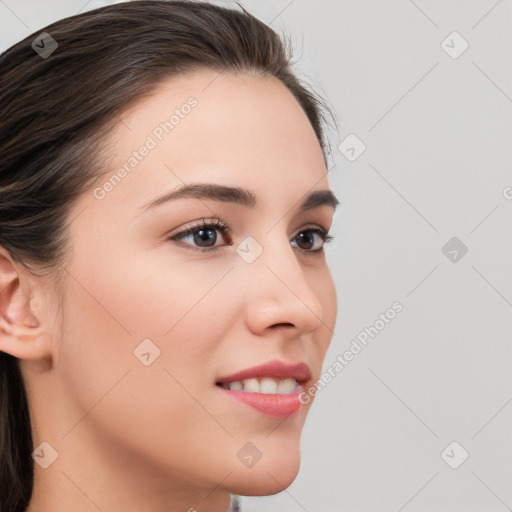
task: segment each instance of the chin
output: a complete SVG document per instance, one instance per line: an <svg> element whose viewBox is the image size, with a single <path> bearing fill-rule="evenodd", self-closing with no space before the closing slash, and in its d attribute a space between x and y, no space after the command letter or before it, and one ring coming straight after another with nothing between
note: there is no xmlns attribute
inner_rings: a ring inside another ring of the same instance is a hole
<svg viewBox="0 0 512 512"><path fill-rule="evenodd" d="M297 476L300 468L300 451L297 449L290 453L283 453L282 450L276 450L271 456L263 457L251 468L241 468L232 474L230 480L230 491L235 494L246 496L263 496L276 494L283 491L291 485Z"/></svg>

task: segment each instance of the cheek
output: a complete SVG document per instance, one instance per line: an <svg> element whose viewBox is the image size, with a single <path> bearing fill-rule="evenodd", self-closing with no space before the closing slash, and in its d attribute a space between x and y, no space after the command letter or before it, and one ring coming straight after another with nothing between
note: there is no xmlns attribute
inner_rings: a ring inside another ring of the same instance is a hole
<svg viewBox="0 0 512 512"><path fill-rule="evenodd" d="M106 330L117 338L124 338L124 349L131 347L131 351L143 340L147 338L167 344L182 335L187 339L194 339L195 345L187 344L190 349L196 348L201 352L208 344L208 333L215 332L215 322L222 324L221 314L229 309L223 285L220 281L229 268L212 262L179 261L162 247L152 253L143 251L121 258L103 258L92 268L83 261L76 261L72 273L76 280L70 280L69 305L74 310L71 316L86 325L90 334L93 329L101 338ZM194 332L205 332L205 336L192 336L191 328ZM183 347L181 343L175 348L179 351ZM219 304L226 306L219 310Z"/></svg>
<svg viewBox="0 0 512 512"><path fill-rule="evenodd" d="M227 275L223 277L229 269L211 262L187 262L175 263L163 250L153 255L143 254L128 257L95 259L99 262L94 268L77 259L71 270L74 279L69 279L65 296L65 315L64 319L67 342L72 344L73 357L79 357L82 364L95 365L97 373L122 374L122 370L135 365L150 369L155 364L183 373L209 360L230 324L227 319L234 315L235 302L231 308L230 294L225 293L230 279Z"/></svg>
<svg viewBox="0 0 512 512"><path fill-rule="evenodd" d="M77 261L70 271L74 278L68 281L63 304L64 328L58 364L65 387L77 409L70 412L72 424L87 413L86 418L77 430L89 426L110 441L105 444L129 446L131 450L140 450L139 455L151 458L202 460L200 451L193 456L181 452L194 450L199 439L208 437L209 432L219 432L219 426L191 396L205 402L205 395L213 385L215 374L214 356L226 331L232 328L232 318L236 313L230 303L229 278L221 279L228 269L213 269L211 263L198 263L173 267L156 261L151 264L134 259L110 262L105 258L92 272ZM141 437L141 432L148 432L147 436Z"/></svg>

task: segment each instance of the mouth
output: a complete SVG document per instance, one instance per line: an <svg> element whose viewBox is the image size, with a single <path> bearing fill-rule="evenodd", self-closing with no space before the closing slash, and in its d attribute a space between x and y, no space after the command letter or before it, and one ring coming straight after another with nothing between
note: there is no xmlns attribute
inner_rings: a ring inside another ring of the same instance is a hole
<svg viewBox="0 0 512 512"><path fill-rule="evenodd" d="M299 396L303 389L303 385L311 379L311 373L309 368L305 363L287 364L277 361L273 361L262 365L244 370L217 380L215 384L224 395L269 417L280 418L298 414L303 404L299 401Z"/></svg>

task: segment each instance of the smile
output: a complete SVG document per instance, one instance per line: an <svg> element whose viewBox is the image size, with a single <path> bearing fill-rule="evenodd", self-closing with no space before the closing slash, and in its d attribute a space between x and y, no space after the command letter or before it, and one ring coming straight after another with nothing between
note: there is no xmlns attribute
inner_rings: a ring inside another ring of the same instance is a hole
<svg viewBox="0 0 512 512"><path fill-rule="evenodd" d="M228 398L248 406L269 417L281 418L297 415L303 406L299 398L303 389L302 385L311 380L311 373L308 366L304 363L292 364L287 364L276 361L265 364L242 371L220 379L215 383L218 390Z"/></svg>

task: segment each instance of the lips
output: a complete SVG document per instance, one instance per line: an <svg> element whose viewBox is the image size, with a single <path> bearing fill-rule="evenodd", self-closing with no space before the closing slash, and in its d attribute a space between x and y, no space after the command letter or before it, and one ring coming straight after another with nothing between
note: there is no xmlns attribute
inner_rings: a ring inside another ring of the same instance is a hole
<svg viewBox="0 0 512 512"><path fill-rule="evenodd" d="M216 383L219 390L226 396L252 408L265 415L272 417L286 417L298 413L302 405L299 400L299 396L302 390L302 385L311 379L311 372L305 363L287 364L277 361L273 361L268 363L241 371L218 379Z"/></svg>
<svg viewBox="0 0 512 512"><path fill-rule="evenodd" d="M281 380L289 378L295 379L299 384L303 384L311 378L311 373L309 368L305 363L287 364L277 361L273 361L268 363L253 367L218 379L216 384L224 384L236 381L241 381L249 379L261 379L267 377Z"/></svg>

